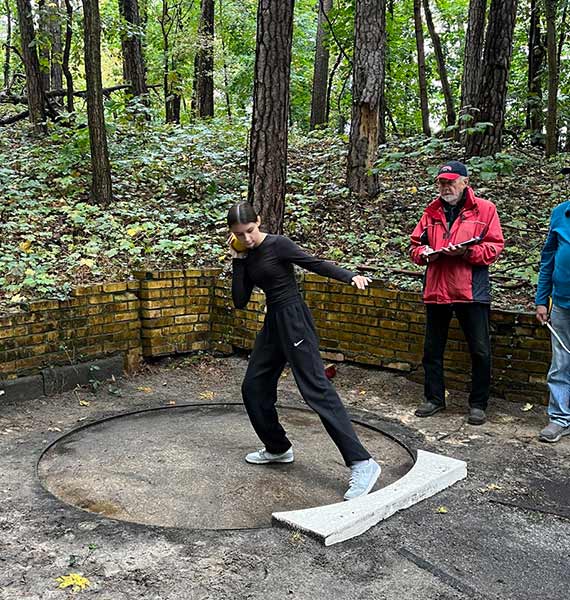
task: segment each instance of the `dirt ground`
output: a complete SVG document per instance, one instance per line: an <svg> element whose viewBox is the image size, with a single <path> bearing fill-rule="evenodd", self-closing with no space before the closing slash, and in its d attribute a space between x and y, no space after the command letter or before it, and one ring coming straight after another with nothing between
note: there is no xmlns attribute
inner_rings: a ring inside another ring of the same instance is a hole
<svg viewBox="0 0 570 600"><path fill-rule="evenodd" d="M131 377L99 386L95 392L85 389L16 405L0 399L0 600L43 600L70 597L72 592L57 587L56 577L80 572L91 584L77 596L105 600L185 600L318 598L394 600L509 599L566 600L570 594L570 477L569 473L570 437L553 446L539 443L535 435L546 422L544 406L528 407L523 396L517 404L495 399L489 411L490 422L479 428L465 423L466 395L451 391L448 410L426 420L413 417L413 408L422 398L422 387L397 374L341 364L334 383L353 415L374 414L397 427L409 444L467 461L468 478L432 498L394 516L353 540L327 548L300 533L278 528L232 531L189 530L146 526L107 519L64 504L44 491L36 476L36 463L45 445L73 427L121 412L176 403L240 401L240 385L246 366L245 357L215 358L206 355L164 360ZM289 373L280 381L280 397L289 404L301 400Z"/></svg>

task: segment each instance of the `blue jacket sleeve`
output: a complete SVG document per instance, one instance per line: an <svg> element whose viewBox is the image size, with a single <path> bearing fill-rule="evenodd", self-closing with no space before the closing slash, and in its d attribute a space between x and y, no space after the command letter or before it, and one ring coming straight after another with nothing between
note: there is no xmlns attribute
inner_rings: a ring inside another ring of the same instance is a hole
<svg viewBox="0 0 570 600"><path fill-rule="evenodd" d="M536 306L541 305L548 306L548 301L552 291L552 277L554 269L555 257L558 246L558 242L557 235L552 226L552 220L550 228L546 241L542 250L537 289L535 300Z"/></svg>

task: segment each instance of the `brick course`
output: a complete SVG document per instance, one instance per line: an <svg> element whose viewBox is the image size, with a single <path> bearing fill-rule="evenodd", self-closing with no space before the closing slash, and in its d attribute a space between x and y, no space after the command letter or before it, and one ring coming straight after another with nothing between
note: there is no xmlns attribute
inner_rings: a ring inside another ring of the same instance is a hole
<svg viewBox="0 0 570 600"><path fill-rule="evenodd" d="M28 311L0 317L0 380L37 373L44 366L68 364L116 353L125 354L127 368L135 367L141 358L202 350L230 353L234 348L251 349L264 318L265 296L255 291L246 309L238 310L231 305L231 280L221 277L221 269L188 269L167 271L135 272L135 280L77 287L67 301L42 301L30 303ZM313 274L304 274L300 282L303 295L313 314L320 338L323 355L328 359L344 360L406 372L413 380L422 381L421 362L424 326L424 311L419 294L398 290L376 281L365 292ZM493 363L493 393L517 401L546 401L545 377L550 363L550 344L548 332L536 322L533 315L493 310L491 316ZM457 323L452 320L446 357L446 378L448 387L465 389L469 379L470 363L465 341Z"/></svg>

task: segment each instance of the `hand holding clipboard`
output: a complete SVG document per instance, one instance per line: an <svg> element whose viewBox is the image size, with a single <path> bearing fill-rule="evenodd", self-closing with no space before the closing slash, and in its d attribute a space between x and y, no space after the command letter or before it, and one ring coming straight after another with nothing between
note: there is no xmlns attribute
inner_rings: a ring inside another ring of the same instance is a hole
<svg viewBox="0 0 570 600"><path fill-rule="evenodd" d="M434 260L441 254L449 256L462 255L468 247L480 242L482 238L481 236L477 236L455 244L450 244L449 246L438 249L428 249L423 255L427 262Z"/></svg>

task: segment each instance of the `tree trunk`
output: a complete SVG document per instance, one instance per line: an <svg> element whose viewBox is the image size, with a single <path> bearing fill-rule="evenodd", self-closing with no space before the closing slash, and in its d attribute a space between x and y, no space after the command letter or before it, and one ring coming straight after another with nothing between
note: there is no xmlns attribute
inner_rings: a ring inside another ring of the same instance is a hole
<svg viewBox="0 0 570 600"><path fill-rule="evenodd" d="M516 17L517 0L492 0L490 7L481 80L481 91L478 104L480 122L492 123L482 133L478 133L468 136L466 147L466 157L493 155L501 150L505 113L507 87L513 44L513 36Z"/></svg>
<svg viewBox="0 0 570 600"><path fill-rule="evenodd" d="M356 3L355 18L352 111L348 157L347 184L351 191L363 197L372 197L378 193L378 177L370 172L377 156L379 133L379 121L381 108L383 104L385 60L386 32L386 0L369 0Z"/></svg>
<svg viewBox="0 0 570 600"><path fill-rule="evenodd" d="M559 78L557 54L556 20L558 4L558 0L544 0L547 34L548 89L548 102L546 124L546 145L545 152L547 157L554 156L557 152L558 135L557 120L557 99Z"/></svg>
<svg viewBox="0 0 570 600"><path fill-rule="evenodd" d="M53 0L49 5L50 9L49 18L49 26L51 42L51 89L63 89L62 57L63 52L62 45L62 25L60 13L60 0Z"/></svg>
<svg viewBox="0 0 570 600"><path fill-rule="evenodd" d="M214 61L214 0L201 0L201 12L198 36L198 50L195 59L194 86L193 102L194 106L192 112L199 118L210 117L214 117L214 83L213 79Z"/></svg>
<svg viewBox="0 0 570 600"><path fill-rule="evenodd" d="M340 51L334 64L328 76L327 90L326 94L326 110L325 121L328 123L330 119L330 112L331 100L332 88L334 80L334 77L344 55L343 51Z"/></svg>
<svg viewBox="0 0 570 600"><path fill-rule="evenodd" d="M259 0L257 18L256 51L252 125L250 138L249 181L248 199L254 206L261 218L264 230L271 233L281 233L283 226L284 204L286 189L289 93L294 0Z"/></svg>
<svg viewBox="0 0 570 600"><path fill-rule="evenodd" d="M481 77L481 65L484 43L484 35L487 0L470 0L469 8L468 23L465 42L463 68L460 115L470 115L470 119L462 119L462 126L471 126L479 117L477 109Z"/></svg>
<svg viewBox="0 0 570 600"><path fill-rule="evenodd" d="M36 42L38 46L38 53L40 64L40 68L43 90L48 92L51 88L50 72L51 56L50 21L49 15L50 7L45 5L45 0L38 0L38 7L39 16L38 23L38 34L36 37Z"/></svg>
<svg viewBox="0 0 570 600"><path fill-rule="evenodd" d="M378 132L378 139L377 141L378 145L385 144L387 140L386 125L387 106L385 89L386 87L386 66L382 71L382 77L380 83L380 89L381 91L379 107Z"/></svg>
<svg viewBox="0 0 570 600"><path fill-rule="evenodd" d="M180 4L172 6L169 5L168 0L162 0L162 14L160 20L160 24L163 41L163 86L165 102L165 119L167 123L180 123L180 118L181 98L176 88L177 84L177 74L174 59L171 59L170 34L173 30L176 33L180 31L181 8Z"/></svg>
<svg viewBox="0 0 570 600"><path fill-rule="evenodd" d="M62 63L62 68L66 81L67 92L66 97L66 108L69 113L74 113L74 89L73 78L69 66L72 38L73 6L70 0L64 0L66 9L66 27Z"/></svg>
<svg viewBox="0 0 570 600"><path fill-rule="evenodd" d="M90 140L92 175L90 194L91 201L107 207L111 202L112 196L111 177L104 114L102 84L100 39L101 27L98 0L82 0L84 13L84 54L85 64L87 111Z"/></svg>
<svg viewBox="0 0 570 600"><path fill-rule="evenodd" d="M531 131L531 143L534 145L543 145L543 136L542 132L543 122L542 112L543 108L542 97L542 78L545 50L540 27L540 0L531 0L530 9L529 39L528 50L527 106L526 117L526 128Z"/></svg>
<svg viewBox="0 0 570 600"><path fill-rule="evenodd" d="M440 38L435 28L429 2L429 0L423 0L423 6L426 19L426 22L433 46L436 59L446 107L447 125L449 127L454 125L456 120L456 112L452 93L447 74L444 55Z"/></svg>
<svg viewBox="0 0 570 600"><path fill-rule="evenodd" d="M417 54L419 91L422 122L422 128L423 132L426 136L430 136L431 132L429 122L429 113L427 91L425 60L424 41L421 13L421 0L414 0L413 6L414 12L414 20Z"/></svg>
<svg viewBox="0 0 570 600"><path fill-rule="evenodd" d="M557 57L558 63L560 66L562 50L566 39L567 25L567 20L568 8L569 0L564 0L563 8L562 12L562 16L560 20L560 33L558 43L558 52Z"/></svg>
<svg viewBox="0 0 570 600"><path fill-rule="evenodd" d="M45 96L40 69L40 65L36 47L36 39L33 21L32 9L30 0L17 0L17 5L19 24L22 55L24 63L26 76L26 85L30 120L36 132L41 133L46 132L45 122L46 118L45 107Z"/></svg>
<svg viewBox="0 0 570 600"><path fill-rule="evenodd" d="M327 120L327 90L329 63L329 51L325 44L327 38L328 26L326 17L332 6L332 0L318 0L318 16L313 78L312 91L312 98L310 122L310 129L314 130L317 126L326 124Z"/></svg>
<svg viewBox="0 0 570 600"><path fill-rule="evenodd" d="M223 33L219 36L221 42L223 65L224 87L224 94L226 102L226 108L229 122L233 121L232 120L232 115L230 98L229 93L229 85L227 68L226 53L225 41ZM219 18L221 24L223 21L223 0L219 0Z"/></svg>
<svg viewBox="0 0 570 600"><path fill-rule="evenodd" d="M10 0L5 0L6 27L5 50L5 55L3 73L4 89L8 91L10 87L10 62L11 56L12 34L12 20Z"/></svg>
<svg viewBox="0 0 570 600"><path fill-rule="evenodd" d="M141 23L139 12L138 0L119 0L119 11L121 16L125 23L121 33L121 41L123 64L123 75L125 82L130 85L129 94L134 97L141 97L142 101L146 103L148 92L145 76L145 66L142 47L141 36Z"/></svg>

